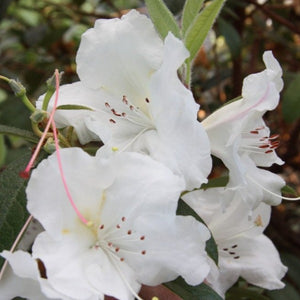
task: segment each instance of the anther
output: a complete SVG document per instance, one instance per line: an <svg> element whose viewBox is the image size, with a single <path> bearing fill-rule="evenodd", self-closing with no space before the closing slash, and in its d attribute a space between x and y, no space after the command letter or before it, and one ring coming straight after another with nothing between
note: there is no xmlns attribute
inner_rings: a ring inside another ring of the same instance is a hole
<svg viewBox="0 0 300 300"><path fill-rule="evenodd" d="M116 109L111 109L111 112L116 116L120 116L122 115L118 113L114 110Z"/></svg>
<svg viewBox="0 0 300 300"><path fill-rule="evenodd" d="M259 148L264 149L264 148L268 148L270 146L266 144L263 145L260 145Z"/></svg>
<svg viewBox="0 0 300 300"><path fill-rule="evenodd" d="M265 151L266 154L271 153L274 151L272 150L269 150Z"/></svg>
<svg viewBox="0 0 300 300"><path fill-rule="evenodd" d="M279 134L274 134L270 136L269 139L270 140L276 139L279 138Z"/></svg>
<svg viewBox="0 0 300 300"><path fill-rule="evenodd" d="M128 101L125 95L124 95L122 99L122 102L126 104L127 105L128 105Z"/></svg>
<svg viewBox="0 0 300 300"><path fill-rule="evenodd" d="M108 121L115 124L117 122L115 120L111 119Z"/></svg>
<svg viewBox="0 0 300 300"><path fill-rule="evenodd" d="M254 130L249 132L252 134L258 134L260 133L256 130Z"/></svg>

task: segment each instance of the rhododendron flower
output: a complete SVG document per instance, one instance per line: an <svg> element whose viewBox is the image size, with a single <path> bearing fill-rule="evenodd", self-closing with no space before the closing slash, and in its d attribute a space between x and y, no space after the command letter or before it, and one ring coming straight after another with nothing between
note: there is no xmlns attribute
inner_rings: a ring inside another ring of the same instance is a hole
<svg viewBox="0 0 300 300"><path fill-rule="evenodd" d="M83 34L81 43L77 55L77 68L80 82L62 86L60 94L60 104L74 104L89 107L94 111L78 110L74 111L58 110L55 119L58 126L62 127L68 125L74 126L81 142L85 143L97 137L103 141L107 148L115 147L122 151L142 152L165 164L175 173L183 175L186 181L186 189L192 189L199 186L204 182L211 169L211 163L209 143L207 136L202 126L197 120L197 113L199 106L194 101L192 93L182 84L177 75L178 68L182 65L189 54L182 42L169 33L164 42L161 41L150 20L146 17L133 10L119 19L103 20L96 21L95 27Z"/></svg>
<svg viewBox="0 0 300 300"><path fill-rule="evenodd" d="M177 201L184 186L182 178L176 176L165 166L144 155L136 153L117 153L112 156L104 156L102 149L96 157L91 157L79 148L60 150L66 179L76 207L89 222L86 224L81 221L69 201L61 179L55 154L40 163L33 172L27 188L28 210L38 219L45 229L35 240L32 250L32 259L38 259L44 264L48 285L57 292L71 299L92 299L108 295L121 299L132 299L137 296L141 284L155 285L172 280L180 275L191 285L200 284L208 274L209 268L205 247L205 242L210 236L208 229L191 217L176 216Z"/></svg>
<svg viewBox="0 0 300 300"><path fill-rule="evenodd" d="M212 154L220 158L228 168L230 173L230 182L229 186L233 187L245 185L250 177L253 182L257 182L256 174L247 170L247 163L244 158L248 156L257 166L268 167L274 163L281 164L284 162L276 155L275 150L279 144L277 135L270 136L270 131L262 119L262 115L267 111L272 110L278 105L279 97L279 92L282 90L283 84L281 77L282 71L280 66L270 51L266 51L263 56L266 67L264 71L250 75L244 79L242 94L242 99L224 106L212 114L202 122L205 129L208 134L211 144Z"/></svg>
<svg viewBox="0 0 300 300"><path fill-rule="evenodd" d="M237 191L228 190L224 193L223 189L219 188L212 188L205 191L201 190L190 192L182 197L203 219L211 231L218 246L219 259L218 268L211 260L211 270L206 280L223 298L225 293L241 276L250 283L269 290L284 288L284 284L280 281L288 269L282 264L277 250L269 238L262 233L270 221L271 207L264 203L260 203L258 207L253 210L251 219L249 217L248 208L244 202L238 199L239 195ZM224 213L221 202L224 197L233 197L233 200Z"/></svg>

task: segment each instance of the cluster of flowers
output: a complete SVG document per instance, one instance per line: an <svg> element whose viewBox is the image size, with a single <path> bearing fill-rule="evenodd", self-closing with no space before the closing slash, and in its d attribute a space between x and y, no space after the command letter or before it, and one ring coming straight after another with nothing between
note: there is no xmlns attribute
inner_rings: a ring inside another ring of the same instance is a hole
<svg viewBox="0 0 300 300"><path fill-rule="evenodd" d="M192 93L179 80L177 72L189 54L181 41L169 33L164 41L160 39L149 19L133 10L120 19L98 20L93 28L84 33L77 56L79 82L61 86L59 93L59 105L76 105L86 109L56 110L54 117L57 128L73 126L81 144L101 140L104 144L93 157L77 147L60 149L61 164L56 152L41 162L32 174L27 187L28 210L42 225L43 229L34 240L31 253L20 250L14 252L4 251L0 254L11 264L0 284L0 299L6 299L21 296L31 299L77 299L81 300L104 299L105 294L123 300L137 298L142 284L154 286L182 276L189 285L197 285L204 281L222 296L241 276L250 283L268 289L277 289L285 286L281 281L287 269L281 262L276 248L263 232L269 222L271 206L281 202L281 188L286 184L279 176L260 168L283 163L274 151L278 146L277 136L271 135L261 116L277 106L283 85L281 68L271 52L264 52L265 71L245 77L241 99L228 104L212 114L201 123L197 119L198 106L194 101ZM229 171L229 183L224 187L200 189L212 169L211 154L221 159ZM175 215L180 196L203 219L207 227L191 216ZM212 233L218 247L219 261L218 266L206 253L205 246ZM36 107L42 108L44 97L40 97ZM56 108L52 98L47 109ZM61 169L65 175L61 179Z"/></svg>

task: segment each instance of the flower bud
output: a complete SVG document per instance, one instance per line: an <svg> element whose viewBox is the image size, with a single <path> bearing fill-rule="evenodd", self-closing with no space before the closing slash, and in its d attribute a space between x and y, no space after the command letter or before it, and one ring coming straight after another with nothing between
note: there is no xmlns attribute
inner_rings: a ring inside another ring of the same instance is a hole
<svg viewBox="0 0 300 300"><path fill-rule="evenodd" d="M51 154L55 152L56 151L55 142L53 138L51 137L49 138L48 138L46 143L45 144L43 148L47 153Z"/></svg>
<svg viewBox="0 0 300 300"><path fill-rule="evenodd" d="M39 123L46 119L48 116L47 112L42 110L37 109L31 114L30 119L35 123Z"/></svg>
<svg viewBox="0 0 300 300"><path fill-rule="evenodd" d="M26 90L24 86L18 81L12 79L11 78L8 82L11 88L17 97L21 97L25 95L26 94Z"/></svg>

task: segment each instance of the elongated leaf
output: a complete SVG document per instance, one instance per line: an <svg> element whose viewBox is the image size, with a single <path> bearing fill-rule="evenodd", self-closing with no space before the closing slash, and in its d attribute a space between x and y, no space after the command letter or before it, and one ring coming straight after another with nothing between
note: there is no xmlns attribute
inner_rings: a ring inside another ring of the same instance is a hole
<svg viewBox="0 0 300 300"><path fill-rule="evenodd" d="M183 37L187 31L189 27L192 23L200 10L201 6L202 7L204 0L187 0L185 3L183 11L182 22L182 27Z"/></svg>
<svg viewBox="0 0 300 300"><path fill-rule="evenodd" d="M197 213L187 204L181 199L179 199L176 215L188 216L192 216L198 221L204 224L206 224L205 223ZM212 235L211 234L211 238L206 242L206 249L205 249L208 255L213 259L216 264L218 264L218 251L216 243Z"/></svg>
<svg viewBox="0 0 300 300"><path fill-rule="evenodd" d="M175 280L164 284L165 286L185 300L222 300L222 296L221 298L212 288L203 283L199 285L195 286L190 286L180 277Z"/></svg>
<svg viewBox="0 0 300 300"><path fill-rule="evenodd" d="M163 39L167 36L168 32L171 31L176 37L180 38L180 30L178 25L172 14L162 0L145 0L146 5L148 9L149 14L158 32Z"/></svg>
<svg viewBox="0 0 300 300"><path fill-rule="evenodd" d="M25 180L19 176L20 171L24 170L31 156L31 152L27 149L22 156L7 166L0 174L0 246L0 251L6 249L10 249L16 238L19 232L23 226L29 215L26 209L26 200L25 189L27 184L27 180ZM45 157L47 155L43 152L39 157L38 161ZM4 261L1 257L0 257L0 269Z"/></svg>
<svg viewBox="0 0 300 300"><path fill-rule="evenodd" d="M286 121L291 122L295 121L296 119L300 118L300 74L298 74L294 79L288 86L283 95L282 108L283 116Z"/></svg>
<svg viewBox="0 0 300 300"><path fill-rule="evenodd" d="M92 111L94 110L90 108L82 105L68 104L64 105L61 105L56 108L58 110L88 110Z"/></svg>
<svg viewBox="0 0 300 300"><path fill-rule="evenodd" d="M212 26L222 7L225 1L226 0L214 0L206 7L202 11L196 18L189 28L186 34L185 39L185 44L190 53L190 57L189 60L191 60L195 57L199 50L203 42Z"/></svg>
<svg viewBox="0 0 300 300"><path fill-rule="evenodd" d="M285 194L291 194L296 196L298 195L296 190L290 186L289 185L285 185L281 190L282 193Z"/></svg>
<svg viewBox="0 0 300 300"><path fill-rule="evenodd" d="M237 287L232 287L228 292L226 296L226 299L231 300L245 300L243 299L252 300L271 300L267 297L262 295L255 291L253 291L249 289Z"/></svg>
<svg viewBox="0 0 300 300"><path fill-rule="evenodd" d="M19 176L19 172L25 168L30 158L30 154L28 150L22 157L10 164L0 173L0 217L0 252L4 249L10 249L15 239L22 227L28 217L28 213L26 210L26 200L25 191L26 181ZM0 262L0 268L2 265L4 260L1 257Z"/></svg>
<svg viewBox="0 0 300 300"><path fill-rule="evenodd" d="M21 137L27 140L28 141L35 143L37 143L39 140L32 132L18 128L13 127L0 124L0 134L4 134L16 136Z"/></svg>
<svg viewBox="0 0 300 300"><path fill-rule="evenodd" d="M201 189L203 189L205 190L209 188L224 187L227 185L229 178L229 176L221 176L223 177L214 178L209 180L208 183L204 184L201 185Z"/></svg>
<svg viewBox="0 0 300 300"><path fill-rule="evenodd" d="M225 39L229 49L232 56L233 57L237 57L239 54L241 50L241 39L236 29L230 23L223 19L219 18L217 24L218 22L218 27L219 31L221 34Z"/></svg>

